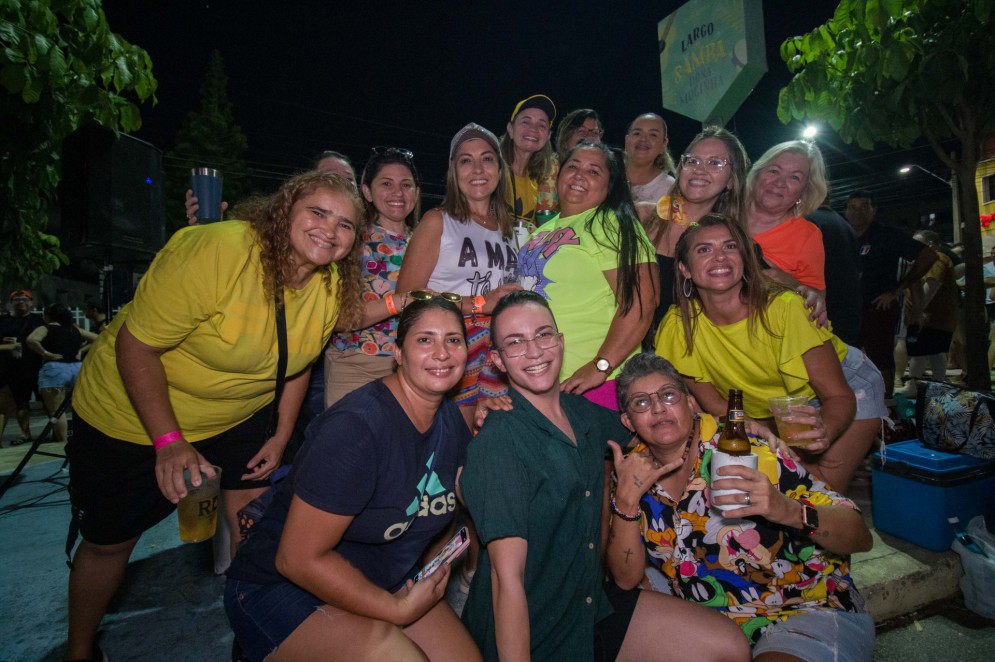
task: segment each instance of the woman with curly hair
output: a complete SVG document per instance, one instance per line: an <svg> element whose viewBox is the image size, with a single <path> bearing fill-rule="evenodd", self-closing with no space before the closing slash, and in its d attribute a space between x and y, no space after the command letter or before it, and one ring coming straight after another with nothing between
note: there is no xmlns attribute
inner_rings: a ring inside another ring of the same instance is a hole
<svg viewBox="0 0 995 662"><path fill-rule="evenodd" d="M142 533L169 515L186 492L184 471L195 486L220 467L226 517L235 533L237 511L267 488L269 474L279 466L308 382L310 367L326 343L338 318L357 325L361 314L357 233L363 208L353 183L328 172L308 172L287 181L275 195L243 206L247 220L184 228L175 234L153 262L138 287L133 301L124 307L97 340L82 367L74 397L74 434L68 445L73 523L84 539L75 555L69 582L69 631L66 659L102 659L95 642L96 628L122 579L131 552ZM276 395L282 363L286 380L281 396Z"/></svg>

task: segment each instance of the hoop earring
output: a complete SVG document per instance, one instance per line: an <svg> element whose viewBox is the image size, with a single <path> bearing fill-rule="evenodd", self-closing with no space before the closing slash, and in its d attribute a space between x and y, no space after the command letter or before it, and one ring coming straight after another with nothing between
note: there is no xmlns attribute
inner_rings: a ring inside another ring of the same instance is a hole
<svg viewBox="0 0 995 662"><path fill-rule="evenodd" d="M745 285L749 283L749 281L745 272L744 273L742 276L742 279Z"/></svg>
<svg viewBox="0 0 995 662"><path fill-rule="evenodd" d="M685 298L690 299L693 291L693 283L690 278L686 278L683 284L682 289L682 293Z"/></svg>

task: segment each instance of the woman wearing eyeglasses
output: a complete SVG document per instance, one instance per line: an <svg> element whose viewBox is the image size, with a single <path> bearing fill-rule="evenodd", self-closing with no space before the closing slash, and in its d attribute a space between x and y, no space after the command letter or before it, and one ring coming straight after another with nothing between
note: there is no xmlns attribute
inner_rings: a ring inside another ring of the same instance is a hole
<svg viewBox="0 0 995 662"><path fill-rule="evenodd" d="M668 196L661 198L657 205L657 212L647 223L647 233L655 247L661 285L660 300L653 326L654 330L675 300L674 287L674 247L690 222L696 222L705 215L712 212L721 213L737 219L744 219L743 187L750 161L740 141L726 129L712 126L706 128L693 139L681 157L676 172L676 181Z"/></svg>
<svg viewBox="0 0 995 662"><path fill-rule="evenodd" d="M418 174L411 151L390 147L376 147L362 173L360 191L366 203L364 215L365 227L361 236L362 247L359 258L364 300L364 317L358 330L338 330L325 353L324 407L329 407L348 393L372 381L386 376L393 370L397 317L408 297L395 291L401 265L419 208L420 187Z"/></svg>
<svg viewBox="0 0 995 662"><path fill-rule="evenodd" d="M504 293L517 289L517 252L512 239L512 214L504 202L507 166L500 157L498 140L492 132L477 124L471 123L459 130L451 141L445 196L440 207L427 212L412 234L397 281L397 291L404 292L427 288L433 291L460 294L460 305L465 317L469 351L465 373L455 394L469 426L478 397L504 395L507 386L487 359L489 340L490 311Z"/></svg>
<svg viewBox="0 0 995 662"><path fill-rule="evenodd" d="M604 131L600 118L595 110L586 109L576 109L567 114L560 122L556 137L556 150L559 160L563 161L567 151L581 141L596 142L601 142Z"/></svg>
<svg viewBox="0 0 995 662"><path fill-rule="evenodd" d="M706 610L651 591L623 590L602 583L604 457L608 440L623 443L629 436L614 413L559 388L559 369L564 359L564 341L546 299L528 291L509 294L497 304L492 321L494 363L509 376L512 411L493 411L470 446L459 484L485 547L462 617L486 660L674 660L674 651L659 642L693 637L695 659L748 660L746 641L731 623Z"/></svg>
<svg viewBox="0 0 995 662"><path fill-rule="evenodd" d="M697 413L697 402L672 364L657 356L642 354L628 361L617 379L618 399L623 406L622 422L635 436L628 455L613 447L615 472L606 502L612 513L605 556L609 573L619 587L630 590L642 581L646 562L662 571L674 596L708 608L738 624L752 647L753 660L871 660L875 625L849 575L849 554L871 549L871 536L853 502L828 488L788 456L767 445L776 438L754 439L751 450L759 456L759 470L729 466L710 476L709 465L719 437L716 417ZM684 656L697 658L698 643L712 644L708 639L693 639ZM714 496L712 490L740 490L732 494ZM715 505L732 506L722 513Z"/></svg>

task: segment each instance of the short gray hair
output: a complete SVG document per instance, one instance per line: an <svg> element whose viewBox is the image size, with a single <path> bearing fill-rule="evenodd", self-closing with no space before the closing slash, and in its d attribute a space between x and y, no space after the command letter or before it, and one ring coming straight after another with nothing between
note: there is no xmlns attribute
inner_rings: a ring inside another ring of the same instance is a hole
<svg viewBox="0 0 995 662"><path fill-rule="evenodd" d="M819 207L825 199L828 191L828 187L825 162L820 149L815 143L801 140L795 140L777 144L766 151L753 165L747 175L746 184L746 191L747 207L755 195L760 173L774 160L783 153L789 152L804 156L808 159L810 168L806 184L800 193L800 200L796 212L796 216L805 216Z"/></svg>
<svg viewBox="0 0 995 662"><path fill-rule="evenodd" d="M661 374L671 380L685 396L689 396L689 391L680 374L669 361L658 355L646 352L635 355L625 363L620 373L616 378L616 392L619 409L624 412L627 407L630 387L638 379L655 374Z"/></svg>

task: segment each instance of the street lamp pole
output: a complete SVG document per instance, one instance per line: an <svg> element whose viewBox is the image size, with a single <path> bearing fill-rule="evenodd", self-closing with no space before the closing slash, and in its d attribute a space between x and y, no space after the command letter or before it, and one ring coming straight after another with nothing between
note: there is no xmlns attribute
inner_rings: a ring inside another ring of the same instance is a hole
<svg viewBox="0 0 995 662"><path fill-rule="evenodd" d="M941 181L946 185L951 188L952 198L952 212L953 242L958 244L961 240L961 231L959 202L958 185L956 179L956 174L952 173L951 179L947 180L933 172L915 163L901 167L898 171L902 174L906 174L915 168Z"/></svg>

